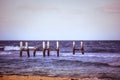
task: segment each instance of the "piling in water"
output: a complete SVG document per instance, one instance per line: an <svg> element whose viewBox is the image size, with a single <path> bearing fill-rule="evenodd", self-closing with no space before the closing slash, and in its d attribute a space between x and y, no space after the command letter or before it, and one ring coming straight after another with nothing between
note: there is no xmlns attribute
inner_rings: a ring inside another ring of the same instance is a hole
<svg viewBox="0 0 120 80"><path fill-rule="evenodd" d="M27 53L28 57L30 57L29 48L27 48Z"/></svg>
<svg viewBox="0 0 120 80"><path fill-rule="evenodd" d="M80 44L81 46L81 53L84 54L84 46L82 40Z"/></svg>
<svg viewBox="0 0 120 80"><path fill-rule="evenodd" d="M59 57L59 49L57 49L57 57Z"/></svg>
<svg viewBox="0 0 120 80"><path fill-rule="evenodd" d="M57 57L59 57L59 51L60 53L59 47L59 43L57 40L56 44L56 48L52 48L50 47L50 43L48 40L47 42L43 41L42 44L42 48L39 48L35 47L31 50L34 50L33 53L34 58L36 55L36 51L43 51L43 57L46 57L46 53L47 51L47 56L50 56L50 51L56 51L57 53ZM23 42L20 42L20 57L22 57L22 52L25 51L27 52L27 56L30 57L30 52L31 48L29 48L28 42L25 42L25 47L23 47ZM74 40L73 43L73 55L75 55L76 51L81 51L82 54L84 54L84 46L82 40L80 43L80 48L76 48L75 46L76 44Z"/></svg>
<svg viewBox="0 0 120 80"><path fill-rule="evenodd" d="M29 49L28 44L28 42L26 42L25 45L25 49L27 52L28 57L30 57Z"/></svg>
<svg viewBox="0 0 120 80"><path fill-rule="evenodd" d="M45 51L46 53L46 49L43 49L43 57L45 57L46 56Z"/></svg>
<svg viewBox="0 0 120 80"><path fill-rule="evenodd" d="M84 54L84 48L82 40L80 43L80 48L75 48L75 41L73 41L73 55L75 55L75 51L81 51L82 54Z"/></svg>
<svg viewBox="0 0 120 80"><path fill-rule="evenodd" d="M29 49L28 44L28 42L25 43L25 47L23 47L23 42L20 42L20 57L22 57L22 52L25 51L27 52L27 56L30 57Z"/></svg>
<svg viewBox="0 0 120 80"><path fill-rule="evenodd" d="M20 57L22 57L22 54L23 42L20 42Z"/></svg>
<svg viewBox="0 0 120 80"><path fill-rule="evenodd" d="M35 58L36 54L36 48L34 48L33 55Z"/></svg>
<svg viewBox="0 0 120 80"><path fill-rule="evenodd" d="M43 57L47 56L46 55L45 53L46 51L45 47L46 49L45 42L43 40Z"/></svg>
<svg viewBox="0 0 120 80"><path fill-rule="evenodd" d="M73 56L75 53L75 41L73 41Z"/></svg>
<svg viewBox="0 0 120 80"><path fill-rule="evenodd" d="M20 57L22 57L22 49L20 49Z"/></svg>
<svg viewBox="0 0 120 80"><path fill-rule="evenodd" d="M47 52L47 55L50 56L50 49L49 40L47 43L47 50L46 48Z"/></svg>
<svg viewBox="0 0 120 80"><path fill-rule="evenodd" d="M57 40L56 44L56 48L50 48L50 42L48 40L47 45L47 50L46 48L47 53L47 56L50 56L50 51L56 51L57 53L57 57L59 57L59 42Z"/></svg>
<svg viewBox="0 0 120 80"><path fill-rule="evenodd" d="M56 45L57 57L59 57L59 42L57 40Z"/></svg>

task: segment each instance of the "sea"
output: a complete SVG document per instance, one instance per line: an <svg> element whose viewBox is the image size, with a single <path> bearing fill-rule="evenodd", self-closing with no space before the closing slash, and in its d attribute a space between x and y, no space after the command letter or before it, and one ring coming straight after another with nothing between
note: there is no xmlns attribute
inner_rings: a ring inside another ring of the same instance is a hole
<svg viewBox="0 0 120 80"><path fill-rule="evenodd" d="M120 41L118 40L82 40L82 41L84 45L84 54L81 53L81 51L76 51L76 52L73 56L73 41L77 42L76 43L75 48L79 49L81 40L57 40L59 41L59 45L60 55L58 58L56 51L50 51L50 56L43 57L43 53L42 51L38 51L37 50L35 58L33 55L33 50L30 51L30 57L27 57L27 52L25 51L24 50L23 55L24 56L20 57L20 45L19 47L20 41L22 41L24 46L26 41L27 42L28 42L29 47L42 47L42 42L44 41L47 43L48 40L10 40L4 41L0 41L0 47L4 47L4 50L1 50L0 53L0 75L25 75L23 76L32 75L39 76L58 77L66 77L71 78L69 77L80 78L93 78L95 77L99 79L114 80L120 80ZM49 40L50 48L56 48L56 40Z"/></svg>

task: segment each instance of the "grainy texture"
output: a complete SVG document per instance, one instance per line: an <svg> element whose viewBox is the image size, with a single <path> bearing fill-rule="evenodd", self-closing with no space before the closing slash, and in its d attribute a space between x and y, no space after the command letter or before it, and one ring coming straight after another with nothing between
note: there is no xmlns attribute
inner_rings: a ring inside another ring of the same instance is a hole
<svg viewBox="0 0 120 80"><path fill-rule="evenodd" d="M103 79L93 78L66 78L52 77L48 77L34 76L24 76L10 75L1 75L0 78L0 80L105 80L107 79Z"/></svg>

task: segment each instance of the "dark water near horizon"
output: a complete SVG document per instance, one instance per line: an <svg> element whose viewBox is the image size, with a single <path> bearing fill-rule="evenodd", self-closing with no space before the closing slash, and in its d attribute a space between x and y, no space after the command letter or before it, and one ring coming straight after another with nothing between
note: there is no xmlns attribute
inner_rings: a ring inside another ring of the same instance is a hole
<svg viewBox="0 0 120 80"><path fill-rule="evenodd" d="M103 41L97 40L99 41L95 40L97 41L82 41L84 42L84 46L85 52L104 52L102 53L107 52L120 52L120 41L113 41L115 40L111 41L107 40L109 41L105 40L107 41ZM72 47L73 43L72 42L74 41L71 40L66 41L68 40L61 40L63 41L59 41L59 47L61 52L72 52ZM1 44L7 47L4 49L9 50L13 50L11 49L15 50L16 48L14 47L17 47L17 51L19 46L20 41L18 40L14 41L0 41L0 46ZM40 40L41 41L36 41L32 40L34 41L30 40L32 41L27 41L29 44L29 46L38 47L42 47L42 41ZM56 46L56 41L54 40L55 41L50 41L50 46L51 48L55 48ZM76 48L80 48L80 41L78 40L75 41L76 43ZM23 41L24 45L23 43L24 46L26 41ZM46 40L45 42L47 42Z"/></svg>
<svg viewBox="0 0 120 80"><path fill-rule="evenodd" d="M72 41L61 41L59 42L60 48L60 57L57 57L55 51L51 51L50 53L51 53L49 57L45 57L45 59L42 55L42 52L38 51L36 57L33 57L33 51L30 51L31 58L30 56L28 59L26 52L23 52L23 57L19 57L19 42L21 41L0 41L0 44L4 44L5 48L5 51L0 51L0 75L5 75L3 74L10 75L35 75L42 76L61 77L78 77L76 78L83 77L96 77L100 79L113 80L120 80L120 41L83 41L84 43L85 53L83 56L80 52L76 52L76 53L74 56L72 53ZM42 41L28 41L30 46L33 46L42 47ZM50 47L55 47L56 45L56 41L51 41L50 43ZM79 48L80 42L78 41L76 41L76 48ZM10 51L12 50L18 50L16 51Z"/></svg>

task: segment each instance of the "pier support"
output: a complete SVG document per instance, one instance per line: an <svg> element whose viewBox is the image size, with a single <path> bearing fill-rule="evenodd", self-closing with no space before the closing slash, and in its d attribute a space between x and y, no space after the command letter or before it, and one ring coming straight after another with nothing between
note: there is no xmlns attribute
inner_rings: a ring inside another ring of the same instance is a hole
<svg viewBox="0 0 120 80"><path fill-rule="evenodd" d="M45 46L45 42L43 42L43 57L45 57L46 55L46 50L47 52L47 56L51 56L50 55L50 51L56 51L57 53L57 57L59 57L59 42L57 40L56 44L56 48L50 48L50 43L51 42L47 41L47 47Z"/></svg>
<svg viewBox="0 0 120 80"><path fill-rule="evenodd" d="M42 48L38 48L36 47L32 48L28 47L28 42L25 42L25 46L23 48L23 42L20 42L20 57L22 57L22 56L23 51L26 51L27 52L27 56L30 57L30 50L33 50L33 54L34 58L36 55L36 51L43 51L43 57L46 57L46 53L47 51L47 56L50 56L50 51L56 51L57 53L57 57L59 57L59 42L57 40L56 44L56 48L50 48L50 43L51 42L47 41L47 47L45 41L43 41L42 44Z"/></svg>
<svg viewBox="0 0 120 80"><path fill-rule="evenodd" d="M20 49L20 57L22 57L22 49Z"/></svg>
<svg viewBox="0 0 120 80"><path fill-rule="evenodd" d="M73 41L73 55L75 55L75 41Z"/></svg>
<svg viewBox="0 0 120 80"><path fill-rule="evenodd" d="M50 51L56 51L57 52L57 57L59 57L59 42L58 41L56 42L56 48L50 48L49 45L48 45L47 50L48 50L48 56L50 56ZM49 44L49 43L48 44Z"/></svg>
<svg viewBox="0 0 120 80"><path fill-rule="evenodd" d="M25 47L23 47L23 42L20 42L20 57L22 57L22 52L25 51L27 52L27 56L30 57L29 49L28 44L28 42L25 43Z"/></svg>
<svg viewBox="0 0 120 80"><path fill-rule="evenodd" d="M84 48L81 48L81 51L83 55L84 53Z"/></svg>
<svg viewBox="0 0 120 80"><path fill-rule="evenodd" d="M45 51L46 53L46 49L43 49L43 57L45 57L46 56Z"/></svg>
<svg viewBox="0 0 120 80"><path fill-rule="evenodd" d="M27 52L28 57L30 57L29 49L28 44L28 42L26 42L25 45L25 49Z"/></svg>
<svg viewBox="0 0 120 80"><path fill-rule="evenodd" d="M28 57L30 57L29 48L27 48L27 53Z"/></svg>
<svg viewBox="0 0 120 80"><path fill-rule="evenodd" d="M38 47L34 47L33 56L35 57L36 56L36 52L39 51L43 51L43 57L47 56L46 55L46 46L44 40L42 43L42 48Z"/></svg>
<svg viewBox="0 0 120 80"><path fill-rule="evenodd" d="M57 56L58 58L59 56L59 42L57 40L56 44Z"/></svg>
<svg viewBox="0 0 120 80"><path fill-rule="evenodd" d="M76 49L78 48L75 48L75 41L73 41L73 55L75 55L75 51L78 50L76 51L81 51L82 54L84 54L84 48L82 40L80 43L80 48Z"/></svg>
<svg viewBox="0 0 120 80"><path fill-rule="evenodd" d="M20 57L22 57L22 54L23 42L20 42Z"/></svg>
<svg viewBox="0 0 120 80"><path fill-rule="evenodd" d="M47 55L50 56L50 49L47 49Z"/></svg>
<svg viewBox="0 0 120 80"><path fill-rule="evenodd" d="M50 49L49 40L47 43L47 55L50 56Z"/></svg>
<svg viewBox="0 0 120 80"><path fill-rule="evenodd" d="M59 57L59 49L57 49L57 57Z"/></svg>
<svg viewBox="0 0 120 80"><path fill-rule="evenodd" d="M84 54L84 48L82 40L80 44L81 46L81 53Z"/></svg>
<svg viewBox="0 0 120 80"><path fill-rule="evenodd" d="M45 43L43 40L43 57L47 56L46 55L45 53L46 51L45 46L46 48Z"/></svg>
<svg viewBox="0 0 120 80"><path fill-rule="evenodd" d="M36 48L34 48L33 55L35 58L36 54Z"/></svg>

